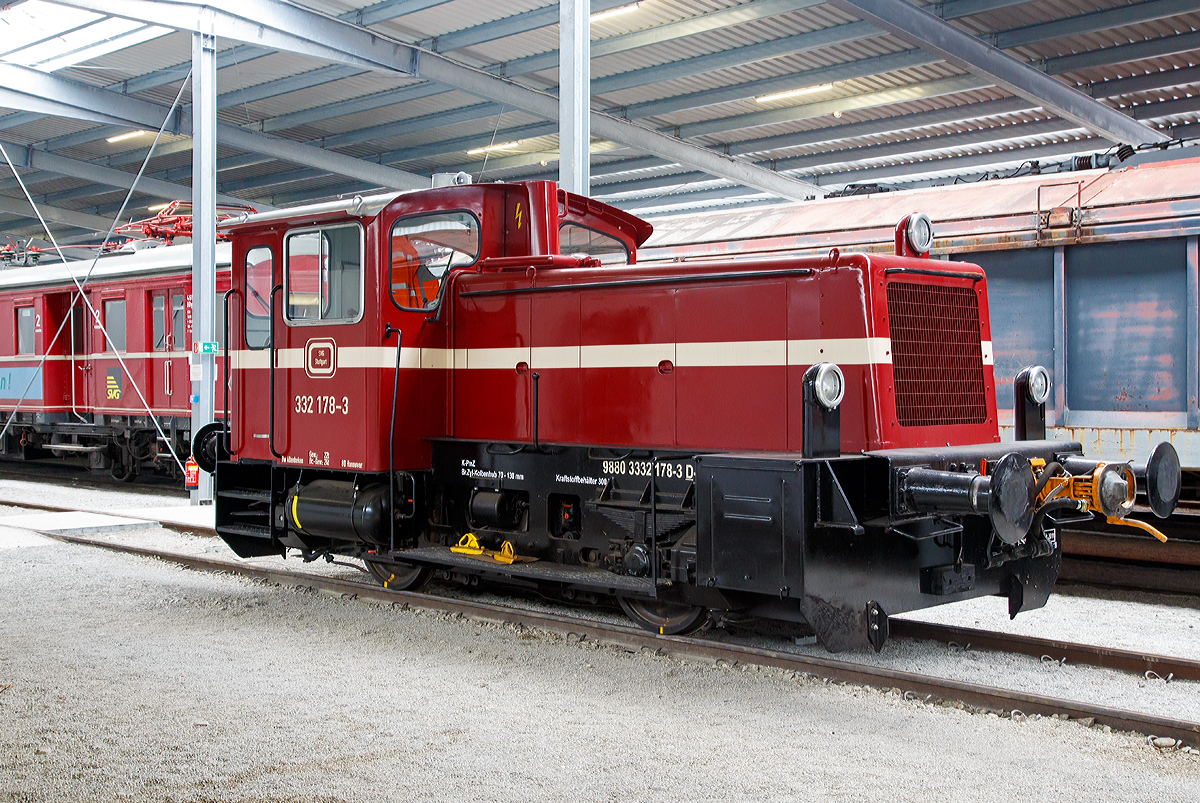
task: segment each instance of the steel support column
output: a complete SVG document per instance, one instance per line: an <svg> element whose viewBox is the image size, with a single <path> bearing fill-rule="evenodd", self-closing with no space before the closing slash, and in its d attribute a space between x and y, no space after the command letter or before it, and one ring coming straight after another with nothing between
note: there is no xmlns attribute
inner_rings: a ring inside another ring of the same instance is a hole
<svg viewBox="0 0 1200 803"><path fill-rule="evenodd" d="M590 183L590 3L586 0L560 0L559 129L559 185L568 191L585 196L589 195Z"/></svg>
<svg viewBox="0 0 1200 803"><path fill-rule="evenodd" d="M192 295L193 307L193 343L215 342L215 242L217 131L216 40L212 34L193 33L192 113L193 166L192 189L193 235ZM208 353L193 354L189 364L196 362L200 365L199 379L191 383L192 434L214 420L215 355ZM199 487L191 492L192 504L210 504L213 499L213 481L211 476L201 471Z"/></svg>
<svg viewBox="0 0 1200 803"><path fill-rule="evenodd" d="M1052 373L1054 394L1053 426L1062 427L1066 425L1066 398L1067 368L1066 364L1067 332L1066 327L1065 248L1057 245L1054 249L1053 270L1054 294L1054 364Z"/></svg>

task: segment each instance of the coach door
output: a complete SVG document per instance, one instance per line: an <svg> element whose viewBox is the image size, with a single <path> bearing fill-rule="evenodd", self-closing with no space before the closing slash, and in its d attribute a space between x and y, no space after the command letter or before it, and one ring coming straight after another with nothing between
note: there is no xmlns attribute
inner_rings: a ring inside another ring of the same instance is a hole
<svg viewBox="0 0 1200 803"><path fill-rule="evenodd" d="M190 384L188 373L187 342L187 290L183 286L151 292L151 375L153 404L155 408L178 408L187 407Z"/></svg>
<svg viewBox="0 0 1200 803"><path fill-rule="evenodd" d="M284 269L282 297L272 311L278 316L282 312L284 326L276 326L277 335L286 340L276 345L274 398L275 414L274 448L287 456L287 462L340 469L364 466L367 423L377 411L367 409L366 378L369 369L382 367L383 358L394 353L387 345L367 341L364 317L364 229L357 221L289 231L284 240Z"/></svg>
<svg viewBox="0 0 1200 803"><path fill-rule="evenodd" d="M91 333L92 327L88 325L90 315L82 301L77 301L70 309L70 323L64 335L69 338L64 352L68 355L70 370L69 389L72 411L81 416L89 416L94 406L93 389L93 366L91 358Z"/></svg>

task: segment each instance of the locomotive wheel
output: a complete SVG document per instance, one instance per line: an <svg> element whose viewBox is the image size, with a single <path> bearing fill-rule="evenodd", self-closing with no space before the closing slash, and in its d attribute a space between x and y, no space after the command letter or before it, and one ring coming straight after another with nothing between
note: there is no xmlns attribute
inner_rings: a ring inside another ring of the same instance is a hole
<svg viewBox="0 0 1200 803"><path fill-rule="evenodd" d="M627 616L642 628L657 633L667 635L681 635L693 632L701 627L708 619L708 609L681 603L642 600L619 597L618 601Z"/></svg>
<svg viewBox="0 0 1200 803"><path fill-rule="evenodd" d="M370 574L383 586L391 590L411 590L419 588L429 581L432 574L432 569L428 567L411 565L402 563L386 563L364 559L365 564Z"/></svg>

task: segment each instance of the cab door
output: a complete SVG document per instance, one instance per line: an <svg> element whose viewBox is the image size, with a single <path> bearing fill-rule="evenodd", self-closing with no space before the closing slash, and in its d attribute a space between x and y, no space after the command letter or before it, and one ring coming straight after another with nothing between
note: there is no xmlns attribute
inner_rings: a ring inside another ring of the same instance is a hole
<svg viewBox="0 0 1200 803"><path fill-rule="evenodd" d="M366 333L375 316L365 316L365 233L362 224L354 221L293 230L284 237L282 298L271 312L283 319L276 323L276 336L282 341L275 347L275 449L289 457L288 462L333 469L360 468L366 464L366 422L378 420L378 409L367 410L367 375L372 369L391 368L392 348L370 341Z"/></svg>

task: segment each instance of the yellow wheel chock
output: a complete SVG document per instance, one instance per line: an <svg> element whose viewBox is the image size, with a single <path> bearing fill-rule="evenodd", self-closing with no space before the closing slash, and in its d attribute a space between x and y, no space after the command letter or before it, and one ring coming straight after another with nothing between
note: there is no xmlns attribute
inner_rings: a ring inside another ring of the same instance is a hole
<svg viewBox="0 0 1200 803"><path fill-rule="evenodd" d="M457 545L451 548L452 552L456 553L479 556L487 552L479 543L477 537L472 533L466 533L460 539Z"/></svg>
<svg viewBox="0 0 1200 803"><path fill-rule="evenodd" d="M510 541L503 542L501 550L497 552L483 547L473 533L467 533L462 536L457 544L450 548L452 552L486 559L510 565L514 563L536 561L538 558L516 555L513 545Z"/></svg>

